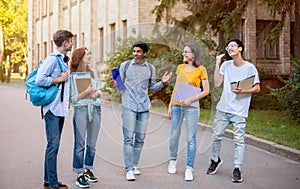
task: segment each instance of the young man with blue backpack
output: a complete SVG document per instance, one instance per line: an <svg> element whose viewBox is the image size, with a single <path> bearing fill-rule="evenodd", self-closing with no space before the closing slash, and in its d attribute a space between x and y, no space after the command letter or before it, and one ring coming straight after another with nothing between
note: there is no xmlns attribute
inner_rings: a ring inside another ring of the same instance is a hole
<svg viewBox="0 0 300 189"><path fill-rule="evenodd" d="M64 30L59 30L54 33L53 38L56 48L53 53L46 57L42 64L39 67L36 77L36 83L38 86L49 87L55 84L58 88L58 91L54 100L48 104L42 106L42 113L44 117L45 123L46 132L47 144L45 155L44 170L44 186L53 189L57 189L60 187L68 187L58 181L57 170L57 156L65 117L68 115L69 95L69 74L70 72L68 64L69 57L68 59L67 53L72 50L73 40L73 35L70 31Z"/></svg>

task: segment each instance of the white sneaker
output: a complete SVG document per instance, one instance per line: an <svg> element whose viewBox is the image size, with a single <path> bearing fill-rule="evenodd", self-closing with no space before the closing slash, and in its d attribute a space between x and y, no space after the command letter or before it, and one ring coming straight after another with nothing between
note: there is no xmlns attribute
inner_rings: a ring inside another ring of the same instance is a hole
<svg viewBox="0 0 300 189"><path fill-rule="evenodd" d="M176 160L170 160L168 167L168 173L173 174L177 173L176 172Z"/></svg>
<svg viewBox="0 0 300 189"><path fill-rule="evenodd" d="M136 167L133 167L133 171L134 175L140 175L141 174L140 170Z"/></svg>
<svg viewBox="0 0 300 189"><path fill-rule="evenodd" d="M127 170L126 177L127 181L134 181L135 179L135 178L134 174L132 170L128 171Z"/></svg>
<svg viewBox="0 0 300 189"><path fill-rule="evenodd" d="M192 181L193 179L193 169L191 168L187 168L185 172L185 175L184 180L187 181Z"/></svg>

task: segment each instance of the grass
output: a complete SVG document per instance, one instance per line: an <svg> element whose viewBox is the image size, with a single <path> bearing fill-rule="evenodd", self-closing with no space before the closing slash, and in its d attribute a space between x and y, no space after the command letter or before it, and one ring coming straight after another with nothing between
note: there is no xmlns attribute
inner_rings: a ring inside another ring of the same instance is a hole
<svg viewBox="0 0 300 189"><path fill-rule="evenodd" d="M286 116L284 112L272 110L251 110L248 117L247 124L246 133L271 141L300 150L300 123L292 120Z"/></svg>
<svg viewBox="0 0 300 189"><path fill-rule="evenodd" d="M251 109L249 112L249 117L247 118L247 122L246 133L251 135L277 143L286 146L300 150L300 123L289 119L284 112L277 110L256 110ZM199 122L207 124L212 125L215 112L214 110L201 109ZM166 107L161 107L155 106L151 110L159 112L166 113ZM232 129L232 125L230 125L226 128Z"/></svg>

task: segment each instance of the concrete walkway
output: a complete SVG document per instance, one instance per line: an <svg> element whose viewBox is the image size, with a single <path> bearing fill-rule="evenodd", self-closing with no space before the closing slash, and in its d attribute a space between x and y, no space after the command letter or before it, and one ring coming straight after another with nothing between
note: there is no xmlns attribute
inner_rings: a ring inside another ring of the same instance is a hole
<svg viewBox="0 0 300 189"><path fill-rule="evenodd" d="M170 128L170 120L166 119L164 115L151 113L149 128L140 164L142 174L138 176L136 182L129 182L125 180L122 151L122 134L120 108L118 104L103 102L102 107L102 122L100 134L97 146L97 156L95 160L95 173L99 178L99 182L91 185L91 188L119 189L123 188L138 189L157 189L208 188L212 189L216 188L229 189L235 188L252 189L272 189L276 188L295 189L300 187L300 163L291 159L274 154L260 148L247 144L243 170L244 183L236 184L231 182L231 176L233 169L233 143L231 139L224 137L221 156L224 162L216 175L209 175L205 174L209 164L211 135L210 126L201 126L198 130L198 150L194 170L194 181L188 182L183 181L186 160L185 129L183 129L180 144L180 153L178 159L177 173L173 176L167 173L168 156L169 152L168 147ZM44 123L40 116L40 111L38 107L33 107L29 101L24 99L25 95L25 86L0 86L0 170L3 176L0 183L0 189L30 189L43 188L43 165L45 145L45 138ZM72 108L70 114L66 119L58 159L58 171L60 180L67 184L70 189L75 189L75 175L72 171L73 130L71 122Z"/></svg>

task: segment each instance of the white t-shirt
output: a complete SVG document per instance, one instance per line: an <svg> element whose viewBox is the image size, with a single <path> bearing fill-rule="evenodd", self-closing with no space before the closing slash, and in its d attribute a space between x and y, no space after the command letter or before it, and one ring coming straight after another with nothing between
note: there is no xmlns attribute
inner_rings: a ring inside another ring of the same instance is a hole
<svg viewBox="0 0 300 189"><path fill-rule="evenodd" d="M239 99L236 99L236 94L231 91L231 84L229 83L240 81L254 75L254 78L253 85L260 82L257 70L253 64L249 62L246 61L244 65L240 67L236 67L233 62L233 60L230 60L223 63L220 68L220 74L224 76L223 85L223 89L221 97L217 105L217 110L228 113L245 117L248 117L248 112L250 104L251 98L251 94L247 95L246 96Z"/></svg>

